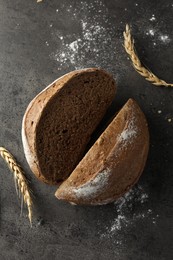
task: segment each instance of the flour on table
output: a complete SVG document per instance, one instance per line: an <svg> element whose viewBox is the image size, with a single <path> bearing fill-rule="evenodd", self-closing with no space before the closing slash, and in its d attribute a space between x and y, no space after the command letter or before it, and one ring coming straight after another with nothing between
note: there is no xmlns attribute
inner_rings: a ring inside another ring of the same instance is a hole
<svg viewBox="0 0 173 260"><path fill-rule="evenodd" d="M159 37L160 41L161 41L166 44L167 42L168 44L171 40L168 35L160 35Z"/></svg>
<svg viewBox="0 0 173 260"><path fill-rule="evenodd" d="M123 53L123 30L125 29L125 25L129 18L130 9L124 5L120 11L122 15L122 19L115 24L114 21L115 16L108 11L106 1L101 0L86 1L82 0L75 4L64 4L63 1L59 4L58 8L55 12L57 16L57 21L53 22L50 19L50 33L48 40L51 36L55 44L51 44L51 46L58 46L54 49L52 49L48 46L51 50L49 56L53 60L57 62L57 69L59 70L66 71L90 67L101 67L116 75L117 82L119 79L121 74L123 74L127 66L124 60L126 58ZM146 13L145 22L141 25L141 19L135 22L143 37L149 37L148 41L150 41L152 47L169 44L172 40L171 36L167 32L166 24L158 23L157 15L159 17L157 13L151 13L151 10L147 10L147 7L140 3L134 3L134 6L138 12ZM62 25L58 28L58 22ZM64 29L56 29L61 27ZM160 27L161 24L162 30Z"/></svg>
<svg viewBox="0 0 173 260"><path fill-rule="evenodd" d="M146 35L154 36L155 34L155 30L153 29L149 29L146 33Z"/></svg>
<svg viewBox="0 0 173 260"><path fill-rule="evenodd" d="M78 41L77 40L69 44L69 46L74 52L77 51L78 51L79 45L78 46Z"/></svg>
<svg viewBox="0 0 173 260"><path fill-rule="evenodd" d="M171 41L171 39L169 35L165 34L163 34L157 27L155 28L149 28L147 29L145 34L148 36L151 36L153 41L154 38L155 40L155 41L157 40L162 44L169 44ZM153 21L155 21L155 17L153 16L148 20ZM155 45L156 45L156 42L155 42L152 44Z"/></svg>
<svg viewBox="0 0 173 260"><path fill-rule="evenodd" d="M58 69L65 69L68 67L75 69L80 69L86 67L102 67L111 71L112 71L112 64L116 59L116 45L113 39L115 35L116 30L109 20L109 14L107 9L103 1L99 0L95 0L89 3L85 1L80 1L78 5L76 6L69 5L67 9L64 5L64 11L70 14L72 21L76 21L75 22L79 28L77 32L72 32L70 31L65 33L58 31L54 32L53 37L57 42L58 47L56 51L52 52L50 55L51 58L58 62ZM93 17L93 10L96 13ZM56 14L60 16L60 11ZM71 42L70 39L74 39Z"/></svg>
<svg viewBox="0 0 173 260"><path fill-rule="evenodd" d="M151 18L148 20L152 21L155 21L156 19L154 13Z"/></svg>
<svg viewBox="0 0 173 260"><path fill-rule="evenodd" d="M103 239L110 238L114 238L116 244L121 244L123 243L123 239L122 234L123 233L129 228L133 226L139 221L147 219L153 224L157 224L157 220L159 216L154 214L152 209L150 208L144 210L140 210L140 212L134 211L134 208L138 207L142 208L143 205L147 202L149 197L148 195L143 188L139 185L135 187L128 192L122 197L114 203L114 207L115 217L111 222L110 224L106 226L105 231L104 233L100 234L100 238Z"/></svg>

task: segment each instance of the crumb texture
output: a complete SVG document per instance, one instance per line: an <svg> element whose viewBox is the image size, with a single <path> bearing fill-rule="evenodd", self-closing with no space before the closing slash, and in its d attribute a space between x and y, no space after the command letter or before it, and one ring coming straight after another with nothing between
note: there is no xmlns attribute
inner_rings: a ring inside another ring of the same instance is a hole
<svg viewBox="0 0 173 260"><path fill-rule="evenodd" d="M91 135L102 118L113 99L115 94L115 83L110 75L99 69L87 69L77 73L65 83L61 89L51 97L49 101L43 109L39 120L36 126L36 135L35 146L39 169L39 170L46 180L55 183L60 181L66 179L73 170L82 157L87 144L88 144Z"/></svg>

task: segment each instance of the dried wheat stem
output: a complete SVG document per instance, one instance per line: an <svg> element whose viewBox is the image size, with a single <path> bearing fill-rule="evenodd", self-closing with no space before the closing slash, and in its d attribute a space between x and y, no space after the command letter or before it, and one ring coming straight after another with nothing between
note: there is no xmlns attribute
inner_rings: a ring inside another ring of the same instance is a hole
<svg viewBox="0 0 173 260"><path fill-rule="evenodd" d="M15 159L11 153L4 148L2 147L0 147L0 153L1 157L5 160L13 174L14 174L15 185L16 189L18 195L22 194L22 199L27 206L28 210L28 217L31 225L32 227L32 201L31 192L29 188L27 180L21 167L17 163Z"/></svg>
<svg viewBox="0 0 173 260"><path fill-rule="evenodd" d="M173 87L173 85L172 83L168 83L163 80L158 78L158 77L146 68L143 66L135 50L134 41L133 37L132 37L130 28L128 24L127 23L125 30L123 34L124 38L124 47L126 51L129 55L135 69L139 74L143 76L146 80L151 82L154 85L158 86Z"/></svg>

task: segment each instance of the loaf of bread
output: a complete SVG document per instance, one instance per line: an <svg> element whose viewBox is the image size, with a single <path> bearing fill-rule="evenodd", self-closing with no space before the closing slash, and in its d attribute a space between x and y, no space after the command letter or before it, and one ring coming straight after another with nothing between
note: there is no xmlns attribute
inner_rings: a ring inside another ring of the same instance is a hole
<svg viewBox="0 0 173 260"><path fill-rule="evenodd" d="M106 204L114 201L127 192L138 180L144 168L146 162L149 146L149 134L146 120L143 113L135 101L130 98L128 101L116 116L83 158L66 181L63 182L56 192L56 198L77 204L97 205Z"/></svg>
<svg viewBox="0 0 173 260"><path fill-rule="evenodd" d="M58 199L67 201L73 204L90 205L97 205L106 204L114 201L127 192L138 180L144 168L148 154L149 144L149 134L146 119L138 104L134 100L129 99L122 109L117 113L104 131L85 155L84 153L94 131L100 122L114 98L116 90L116 85L111 75L101 69L90 68L71 72L58 79L50 85L33 99L26 110L23 120L22 127L22 137L25 155L31 169L38 179L50 184L61 184L55 194Z"/></svg>
<svg viewBox="0 0 173 260"><path fill-rule="evenodd" d="M116 87L113 77L101 69L92 68L71 72L58 79L45 89L32 100L27 109L24 116L22 126L22 137L25 155L29 165L34 174L41 180L49 184L56 184L66 179L75 168L84 155L84 152L92 134L100 122L111 103L115 95Z"/></svg>

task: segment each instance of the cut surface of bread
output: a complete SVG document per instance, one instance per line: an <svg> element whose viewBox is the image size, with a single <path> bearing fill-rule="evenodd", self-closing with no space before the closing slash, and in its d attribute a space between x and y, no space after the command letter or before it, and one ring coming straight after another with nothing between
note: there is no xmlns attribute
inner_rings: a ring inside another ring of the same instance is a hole
<svg viewBox="0 0 173 260"><path fill-rule="evenodd" d="M22 137L25 155L32 171L39 179L49 184L55 184L66 179L74 169L81 159L92 134L100 122L115 96L116 88L115 82L110 74L101 69L90 68L71 72L60 78L54 82L32 100L27 109L24 116L22 126Z"/></svg>
<svg viewBox="0 0 173 260"><path fill-rule="evenodd" d="M144 168L148 154L149 144L149 135L147 123L143 113L135 101L130 98L120 111L83 158L66 181L63 182L58 189L55 194L58 199L64 200L72 203L94 205L106 204L114 201L128 191L138 180Z"/></svg>

